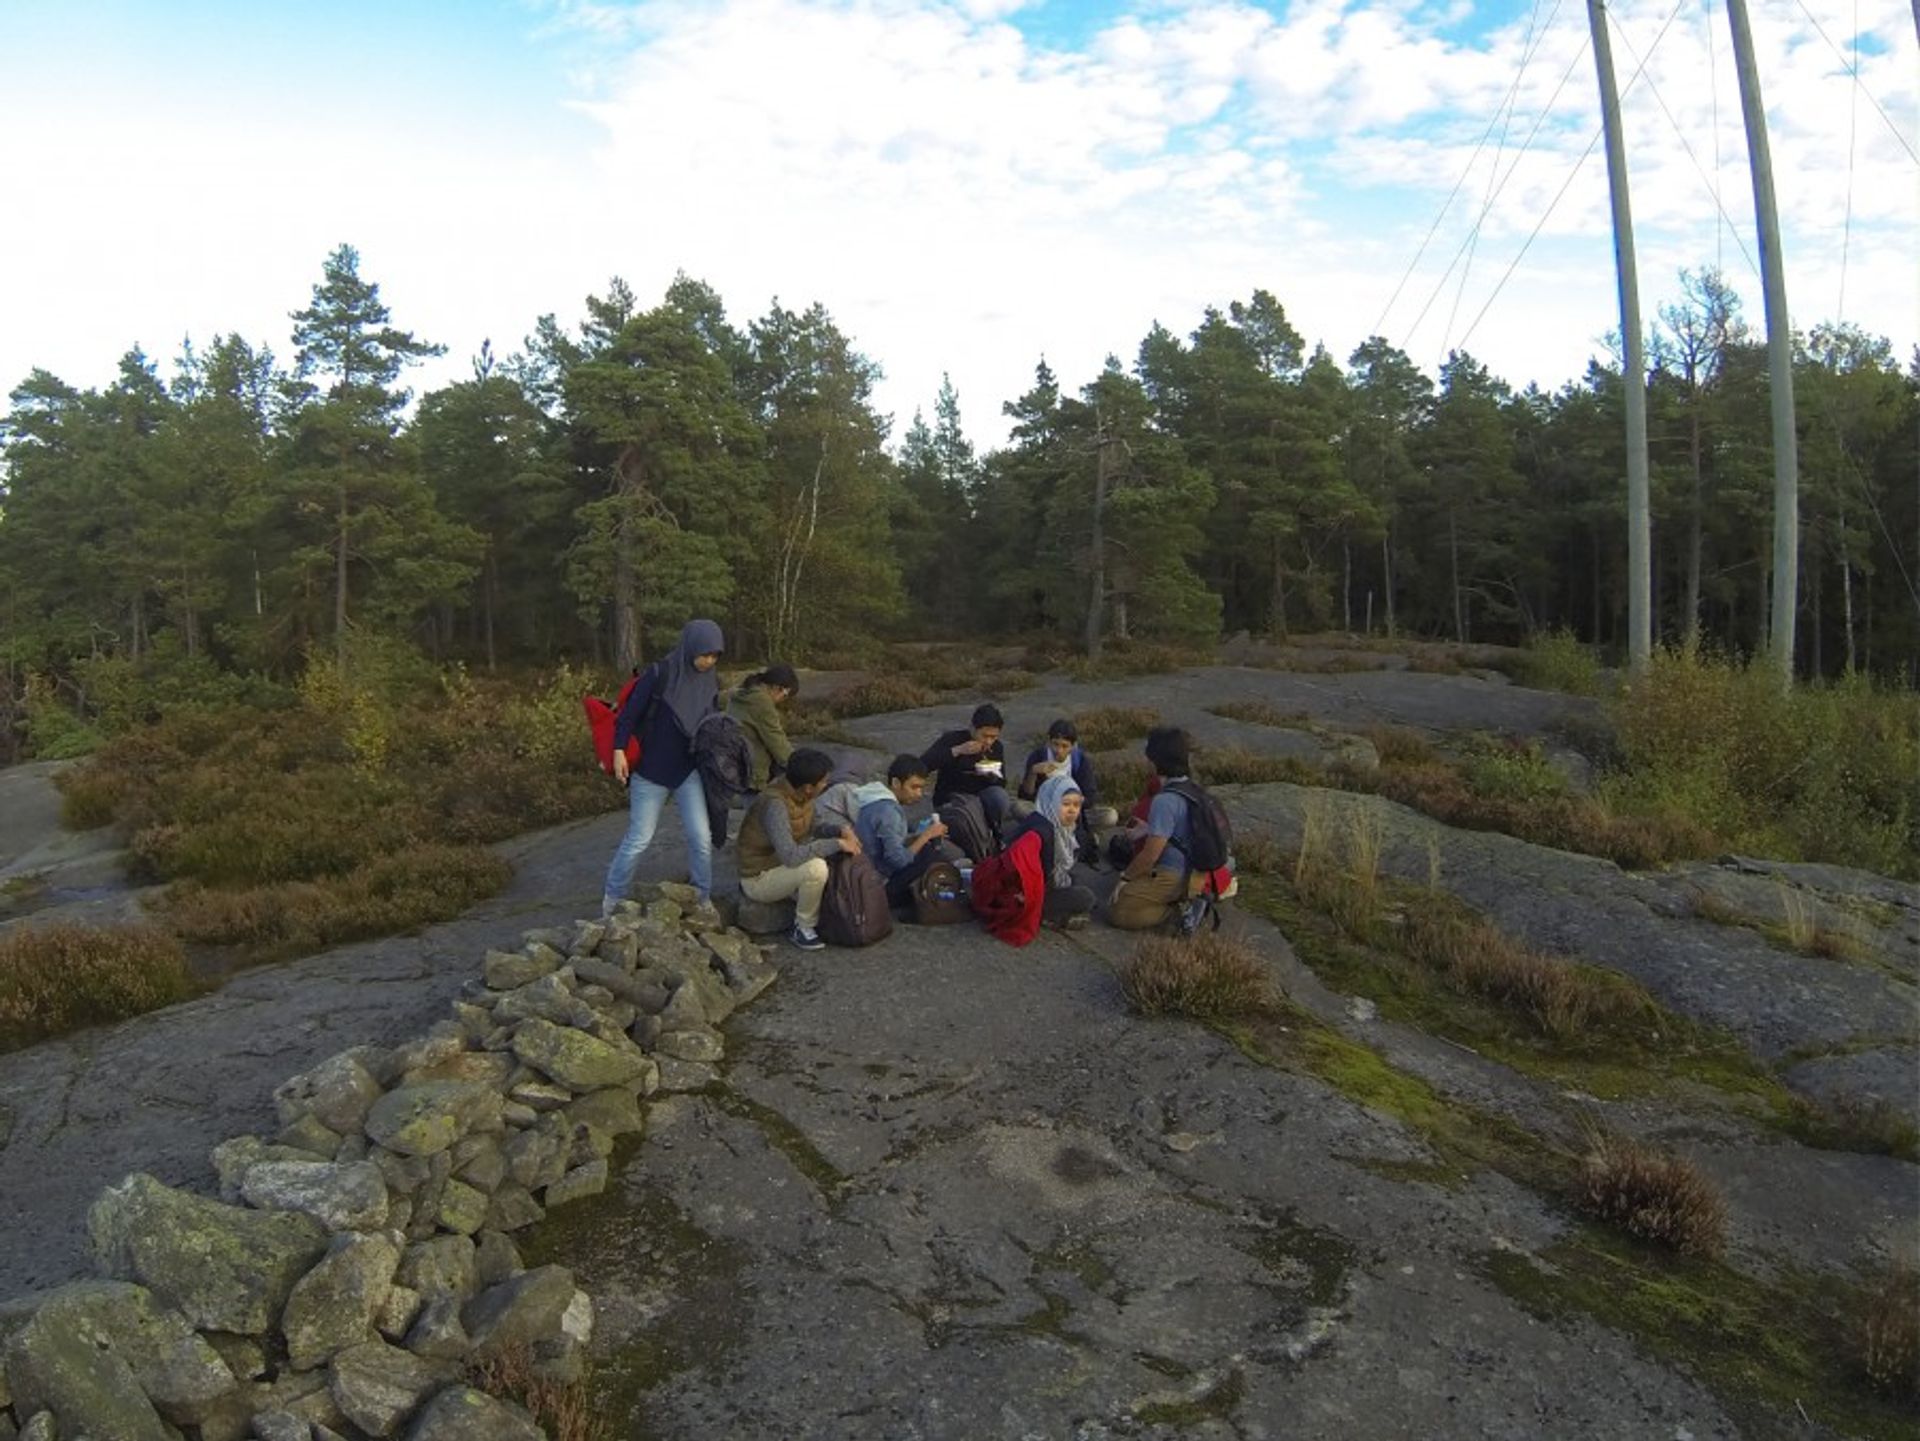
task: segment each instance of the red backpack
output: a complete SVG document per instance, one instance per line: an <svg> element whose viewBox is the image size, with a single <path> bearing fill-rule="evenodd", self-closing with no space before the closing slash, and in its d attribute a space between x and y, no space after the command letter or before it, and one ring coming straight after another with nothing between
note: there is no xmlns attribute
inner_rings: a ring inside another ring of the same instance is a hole
<svg viewBox="0 0 1920 1441"><path fill-rule="evenodd" d="M613 703L592 695L583 697L582 702L589 725L593 747L601 769L609 774L613 772L614 745L613 741L617 718L642 675L654 668L635 668ZM625 747L630 773L637 769L642 752L642 735L658 702L657 688Z"/></svg>

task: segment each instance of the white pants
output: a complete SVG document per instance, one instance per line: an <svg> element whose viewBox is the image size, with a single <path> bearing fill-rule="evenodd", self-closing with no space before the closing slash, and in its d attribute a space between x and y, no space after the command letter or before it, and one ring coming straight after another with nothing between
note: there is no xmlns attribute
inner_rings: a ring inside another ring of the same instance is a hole
<svg viewBox="0 0 1920 1441"><path fill-rule="evenodd" d="M758 903L774 903L791 898L795 901L797 926L809 930L815 929L818 923L823 893L829 877L828 863L824 858L814 857L795 867L774 867L755 876L740 878L742 893Z"/></svg>

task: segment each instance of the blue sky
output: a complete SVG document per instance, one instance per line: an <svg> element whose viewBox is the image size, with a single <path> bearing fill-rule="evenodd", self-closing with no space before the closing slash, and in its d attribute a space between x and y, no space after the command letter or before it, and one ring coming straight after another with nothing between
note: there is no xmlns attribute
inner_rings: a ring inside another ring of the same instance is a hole
<svg viewBox="0 0 1920 1441"><path fill-rule="evenodd" d="M1206 307L1271 289L1302 332L1343 359L1376 327L1430 370L1461 343L1514 384L1575 380L1616 319L1602 153L1577 164L1598 124L1583 2L1413 4L1400 0L1157 0L1133 6L969 0L739 0L631 5L574 0L200 4L10 0L0 7L0 107L9 200L0 225L0 379L10 388L37 364L83 386L103 383L131 344L167 362L182 341L235 330L288 356L287 313L305 304L329 249L352 242L400 323L450 351L413 378L417 388L460 376L484 339L510 353L545 311L570 324L616 273L651 302L681 269L714 285L742 325L769 305L821 303L887 375L878 400L903 425L951 373L976 440L1001 438L1000 404L1025 388L1042 353L1069 387L1088 381L1109 351L1128 359L1152 322L1187 333ZM1750 0L1768 99L1795 323L1846 318L1893 339L1903 358L1920 333L1914 32L1906 0ZM1646 314L1675 296L1677 269L1720 261L1760 322L1749 184L1724 18L1703 0L1616 0L1613 46L1622 84L1650 57L1624 102ZM1862 85L1845 74L1857 18Z"/></svg>

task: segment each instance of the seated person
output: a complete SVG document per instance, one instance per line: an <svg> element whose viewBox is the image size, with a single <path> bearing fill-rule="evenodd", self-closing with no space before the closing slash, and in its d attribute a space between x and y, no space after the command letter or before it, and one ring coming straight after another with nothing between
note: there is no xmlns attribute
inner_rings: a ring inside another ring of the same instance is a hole
<svg viewBox="0 0 1920 1441"><path fill-rule="evenodd" d="M744 678L727 702L727 713L738 721L751 750L752 766L747 785L754 792L766 787L773 774L782 769L794 751L777 708L798 693L799 681L792 667L779 662Z"/></svg>
<svg viewBox="0 0 1920 1441"><path fill-rule="evenodd" d="M1033 811L1033 802L1046 778L1064 771L1072 775L1084 799L1081 815L1081 835L1083 848L1091 844L1092 830L1110 828L1118 824L1118 813L1113 807L1100 805L1091 757L1077 744L1077 730L1071 719L1059 718L1050 725L1046 742L1027 756L1013 808L1014 817L1023 819Z"/></svg>
<svg viewBox="0 0 1920 1441"><path fill-rule="evenodd" d="M855 829L864 852L885 880L889 903L896 909L911 905L913 884L936 860L958 860L958 852L943 843L947 828L937 815L915 828L910 827L903 808L919 803L925 795L928 768L920 757L901 753L891 762L885 782L859 787L855 794L859 804Z"/></svg>
<svg viewBox="0 0 1920 1441"><path fill-rule="evenodd" d="M972 875L972 904L995 936L1016 946L1033 940L1043 922L1066 930L1085 925L1096 901L1090 888L1078 881L1074 871L1077 848L1076 830L1082 808L1082 796L1069 773L1051 776L1041 787L1035 810L1023 823L1004 852L977 865Z"/></svg>
<svg viewBox="0 0 1920 1441"><path fill-rule="evenodd" d="M825 946L816 931L823 894L828 880L828 857L838 853L861 854L860 843L850 827L843 827L838 835L826 838L813 837L815 800L826 787L834 763L821 751L802 748L791 753L785 775L769 783L750 807L740 829L737 851L741 890L750 900L772 904L792 897L797 908L791 942L803 950L817 950Z"/></svg>
<svg viewBox="0 0 1920 1441"><path fill-rule="evenodd" d="M1128 828L1133 844L1132 856L1109 903L1108 918L1117 929L1145 930L1163 926L1183 910L1190 896L1190 867L1187 857L1193 841L1189 801L1165 787L1173 781L1187 779L1190 768L1190 741L1184 732L1174 727L1156 727L1146 738L1145 753L1160 783L1151 798L1144 823L1136 821Z"/></svg>
<svg viewBox="0 0 1920 1441"><path fill-rule="evenodd" d="M997 834L1009 813L1012 799L1006 787L1004 750L1001 739L1005 721L997 707L988 703L975 708L969 729L944 732L922 756L922 761L934 779L933 804L936 810L957 795L970 795L979 798L988 823Z"/></svg>

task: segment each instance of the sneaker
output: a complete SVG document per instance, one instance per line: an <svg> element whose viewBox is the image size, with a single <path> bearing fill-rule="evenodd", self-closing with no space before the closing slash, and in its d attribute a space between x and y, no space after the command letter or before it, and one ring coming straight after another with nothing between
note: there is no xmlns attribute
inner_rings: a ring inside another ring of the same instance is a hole
<svg viewBox="0 0 1920 1441"><path fill-rule="evenodd" d="M792 944L799 949L810 951L819 950L825 948L825 943L814 930L796 924L789 937Z"/></svg>
<svg viewBox="0 0 1920 1441"><path fill-rule="evenodd" d="M1185 940L1196 936L1212 913L1212 906L1208 897L1200 896L1188 901L1179 917L1177 934Z"/></svg>

